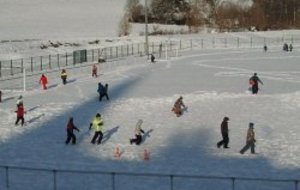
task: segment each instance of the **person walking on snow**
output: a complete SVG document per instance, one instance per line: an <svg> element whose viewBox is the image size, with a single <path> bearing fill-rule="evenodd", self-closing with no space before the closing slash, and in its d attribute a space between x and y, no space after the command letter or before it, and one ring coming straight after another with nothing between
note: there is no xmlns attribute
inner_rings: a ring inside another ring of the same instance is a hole
<svg viewBox="0 0 300 190"><path fill-rule="evenodd" d="M62 69L61 75L62 83L65 85L67 82L67 73L65 69Z"/></svg>
<svg viewBox="0 0 300 190"><path fill-rule="evenodd" d="M255 154L255 141L256 143L254 128L254 123L249 123L249 126L246 139L246 144L240 151L241 154L244 154L246 150L247 151L250 147L251 149L251 153L254 154Z"/></svg>
<svg viewBox="0 0 300 190"><path fill-rule="evenodd" d="M176 115L178 117L182 115L182 106L185 110L186 107L183 102L183 98L181 95L176 101L172 109L172 110Z"/></svg>
<svg viewBox="0 0 300 190"><path fill-rule="evenodd" d="M73 121L73 117L70 117L68 122L66 130L67 130L67 138L65 142L65 144L69 144L69 143L72 139L72 144L75 145L76 143L76 137L74 133L74 129L75 130L79 132L81 131L74 125Z"/></svg>
<svg viewBox="0 0 300 190"><path fill-rule="evenodd" d="M103 136L102 128L103 124L103 121L100 114L98 113L97 112L96 116L95 116L90 124L89 130L91 130L92 127L95 131L94 135L91 141L92 144L95 144L96 140L97 140L97 144L101 144L101 143ZM96 139L98 138L98 140Z"/></svg>
<svg viewBox="0 0 300 190"><path fill-rule="evenodd" d="M102 98L105 97L106 97L107 100L109 100L108 91L108 84L106 83L104 87L100 89L100 96L99 101L102 101Z"/></svg>
<svg viewBox="0 0 300 190"><path fill-rule="evenodd" d="M39 81L40 85L41 83L43 88L45 91L47 89L48 79L47 78L43 73Z"/></svg>
<svg viewBox="0 0 300 190"><path fill-rule="evenodd" d="M228 123L229 119L228 117L224 117L224 118L221 124L221 131L222 137L223 139L217 143L217 147L220 148L223 144L224 146L222 147L226 148L230 148L228 146L229 140L229 136Z"/></svg>
<svg viewBox="0 0 300 190"><path fill-rule="evenodd" d="M24 120L24 114L26 113L24 108L23 103L20 103L18 106L16 111L15 111L17 115L17 119L16 120L15 125L19 125L18 124L21 119L21 126L23 126L25 121L24 122L25 118Z"/></svg>
<svg viewBox="0 0 300 190"><path fill-rule="evenodd" d="M104 88L105 88L102 84L101 82L98 83L98 87L97 91L99 94L99 101L101 101L103 96L103 94L105 90Z"/></svg>
<svg viewBox="0 0 300 190"><path fill-rule="evenodd" d="M141 127L141 126L143 122L141 119L137 122L135 130L135 134L136 138L134 139L130 139L130 144L135 143L137 144L135 145L140 145L142 141L142 132L144 135L144 131Z"/></svg>
<svg viewBox="0 0 300 190"><path fill-rule="evenodd" d="M96 64L93 64L92 69L92 77L98 77L97 72L97 68Z"/></svg>
<svg viewBox="0 0 300 190"><path fill-rule="evenodd" d="M253 73L255 74L249 79L249 83L251 87L252 93L253 94L257 94L259 89L258 84L259 83L263 85L263 83L257 75L257 73Z"/></svg>

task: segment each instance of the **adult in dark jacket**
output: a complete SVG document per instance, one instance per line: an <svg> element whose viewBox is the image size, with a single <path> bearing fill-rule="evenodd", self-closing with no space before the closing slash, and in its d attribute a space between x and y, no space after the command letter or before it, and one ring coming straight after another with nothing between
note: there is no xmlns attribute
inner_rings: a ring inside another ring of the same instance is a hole
<svg viewBox="0 0 300 190"><path fill-rule="evenodd" d="M98 87L97 91L99 94L99 101L101 101L100 97L101 99L102 97L101 96L104 92L105 91L104 87L101 82L98 83Z"/></svg>
<svg viewBox="0 0 300 190"><path fill-rule="evenodd" d="M107 100L109 100L108 91L108 84L105 84L104 88L103 86L101 93L100 91L100 96L99 101L102 101L102 98L105 97L106 97Z"/></svg>
<svg viewBox="0 0 300 190"><path fill-rule="evenodd" d="M250 76L249 83L251 86L252 94L257 94L259 89L258 84L259 83L263 85L263 83L257 75L257 73L253 73L255 74L251 77Z"/></svg>
<svg viewBox="0 0 300 190"><path fill-rule="evenodd" d="M67 130L67 138L65 142L65 144L68 144L70 141L71 139L72 141L73 146L75 143L76 145L76 137L74 133L74 130L77 130L79 132L81 131L74 125L73 121L73 117L70 117L69 121L68 122L66 130Z"/></svg>
<svg viewBox="0 0 300 190"><path fill-rule="evenodd" d="M228 117L224 117L224 118L221 124L221 131L222 137L223 139L217 143L217 147L219 148L223 145L224 148L229 148L228 146L229 140L229 136L228 123L229 119Z"/></svg>

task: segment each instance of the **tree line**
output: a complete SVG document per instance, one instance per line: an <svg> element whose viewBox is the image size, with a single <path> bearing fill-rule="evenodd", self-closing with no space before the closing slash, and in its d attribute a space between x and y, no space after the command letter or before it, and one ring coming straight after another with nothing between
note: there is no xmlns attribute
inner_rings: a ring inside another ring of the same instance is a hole
<svg viewBox="0 0 300 190"><path fill-rule="evenodd" d="M191 32L196 31L203 26L207 26L219 29L221 31L226 31L243 30L253 28L257 30L281 29L300 28L300 0L249 0L237 1L240 3L235 3L229 0L148 0L148 5L147 9L148 15L148 22L151 23L168 24L187 25ZM127 0L125 15L122 22L135 23L144 23L145 19L145 11L144 0L142 4L139 0Z"/></svg>

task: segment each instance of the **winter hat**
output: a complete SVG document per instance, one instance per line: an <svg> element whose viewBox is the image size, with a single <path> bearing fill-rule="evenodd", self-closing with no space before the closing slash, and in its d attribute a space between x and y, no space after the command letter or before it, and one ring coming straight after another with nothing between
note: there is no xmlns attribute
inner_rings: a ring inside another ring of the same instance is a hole
<svg viewBox="0 0 300 190"><path fill-rule="evenodd" d="M250 128L253 128L254 127L254 123L250 122L249 125Z"/></svg>
<svg viewBox="0 0 300 190"><path fill-rule="evenodd" d="M224 117L224 121L228 121L230 119L228 117Z"/></svg>
<svg viewBox="0 0 300 190"><path fill-rule="evenodd" d="M98 113L97 112L96 117L101 117L101 115L102 114Z"/></svg>

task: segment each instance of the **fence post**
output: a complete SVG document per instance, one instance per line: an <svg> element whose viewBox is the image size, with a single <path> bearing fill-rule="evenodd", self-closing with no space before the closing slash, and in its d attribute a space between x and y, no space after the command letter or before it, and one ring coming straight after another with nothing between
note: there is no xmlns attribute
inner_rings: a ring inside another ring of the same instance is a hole
<svg viewBox="0 0 300 190"><path fill-rule="evenodd" d="M92 49L92 62L94 62L94 49Z"/></svg>
<svg viewBox="0 0 300 190"><path fill-rule="evenodd" d="M121 45L121 57L123 57L123 45Z"/></svg>
<svg viewBox="0 0 300 190"><path fill-rule="evenodd" d="M68 66L68 54L66 52L66 66Z"/></svg>
<svg viewBox="0 0 300 190"><path fill-rule="evenodd" d="M21 70L23 73L24 66L23 61L23 57L21 60Z"/></svg>
<svg viewBox="0 0 300 190"><path fill-rule="evenodd" d="M154 42L152 42L152 52L154 55Z"/></svg>
<svg viewBox="0 0 300 190"><path fill-rule="evenodd" d="M295 190L298 190L298 181L296 179L295 184Z"/></svg>
<svg viewBox="0 0 300 190"><path fill-rule="evenodd" d="M193 49L193 47L192 38L190 41L190 48Z"/></svg>
<svg viewBox="0 0 300 190"><path fill-rule="evenodd" d="M180 42L179 47L181 51L182 48L182 42L180 38L179 44Z"/></svg>
<svg viewBox="0 0 300 190"><path fill-rule="evenodd" d="M227 47L227 39L226 37L224 41L225 45L224 43L226 49Z"/></svg>
<svg viewBox="0 0 300 190"><path fill-rule="evenodd" d="M49 68L52 69L51 62L51 53L49 56Z"/></svg>
<svg viewBox="0 0 300 190"><path fill-rule="evenodd" d="M13 75L13 61L12 60L10 61L11 65L10 63L11 71L11 75Z"/></svg>
<svg viewBox="0 0 300 190"><path fill-rule="evenodd" d="M40 56L40 66L41 72L43 70L42 61L42 56Z"/></svg>
<svg viewBox="0 0 300 190"><path fill-rule="evenodd" d="M138 44L138 55L140 51L140 44Z"/></svg>
<svg viewBox="0 0 300 190"><path fill-rule="evenodd" d="M111 60L113 58L112 51L112 47L110 47L110 54Z"/></svg>
<svg viewBox="0 0 300 190"><path fill-rule="evenodd" d="M212 43L213 48L215 48L215 38L213 38Z"/></svg>
<svg viewBox="0 0 300 190"><path fill-rule="evenodd" d="M59 54L57 54L57 60L58 68L60 68L60 65Z"/></svg>
<svg viewBox="0 0 300 190"><path fill-rule="evenodd" d="M201 39L201 47L203 50L204 46L204 41L205 40Z"/></svg>
<svg viewBox="0 0 300 190"><path fill-rule="evenodd" d="M54 190L58 189L57 188L57 180L56 175L57 171L55 170L53 170L53 182L54 188L53 186Z"/></svg>
<svg viewBox="0 0 300 190"><path fill-rule="evenodd" d="M9 189L9 171L7 170L9 170L8 166L5 167L6 173L6 188Z"/></svg>
<svg viewBox="0 0 300 190"><path fill-rule="evenodd" d="M252 36L250 39L250 46L252 49Z"/></svg>
<svg viewBox="0 0 300 190"><path fill-rule="evenodd" d="M174 189L173 185L174 187L173 180L174 176L172 175L170 175L170 190L173 190Z"/></svg>
<svg viewBox="0 0 300 190"><path fill-rule="evenodd" d="M111 173L112 177L112 190L115 190L115 173L113 172Z"/></svg>
<svg viewBox="0 0 300 190"><path fill-rule="evenodd" d="M33 57L31 57L31 72L33 72Z"/></svg>
<svg viewBox="0 0 300 190"><path fill-rule="evenodd" d="M116 58L118 58L118 47L116 47Z"/></svg>
<svg viewBox="0 0 300 190"><path fill-rule="evenodd" d="M134 55L134 44L132 44L132 55Z"/></svg>
<svg viewBox="0 0 300 190"><path fill-rule="evenodd" d="M232 177L232 190L235 190L235 179L236 178Z"/></svg>
<svg viewBox="0 0 300 190"><path fill-rule="evenodd" d="M241 47L240 46L240 41L238 36L237 38L237 48Z"/></svg>
<svg viewBox="0 0 300 190"><path fill-rule="evenodd" d="M2 64L0 60L0 79L2 76Z"/></svg>

